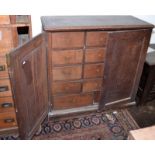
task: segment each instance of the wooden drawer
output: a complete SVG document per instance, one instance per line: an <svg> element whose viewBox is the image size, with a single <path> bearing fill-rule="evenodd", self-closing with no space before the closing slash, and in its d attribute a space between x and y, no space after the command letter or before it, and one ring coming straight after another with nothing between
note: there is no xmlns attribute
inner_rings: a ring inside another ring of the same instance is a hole
<svg viewBox="0 0 155 155"><path fill-rule="evenodd" d="M52 85L52 90L53 94L56 94L54 95L58 94L62 94L63 92L63 94L70 93L80 93L81 89L81 83L79 82L54 82Z"/></svg>
<svg viewBox="0 0 155 155"><path fill-rule="evenodd" d="M84 44L84 32L58 32L56 33L52 33L52 44L51 42L52 48L62 49L65 48L69 49L67 48L83 48Z"/></svg>
<svg viewBox="0 0 155 155"><path fill-rule="evenodd" d="M13 47L13 43L12 32L11 28L9 28L3 27L5 28L0 27L0 51L2 52L6 51L6 49L10 48L8 47Z"/></svg>
<svg viewBox="0 0 155 155"><path fill-rule="evenodd" d="M71 64L75 64L82 63L83 57L83 50L63 50L59 51L52 51L52 61L53 65L60 65Z"/></svg>
<svg viewBox="0 0 155 155"><path fill-rule="evenodd" d="M91 105L93 102L93 94L77 94L75 95L70 95L62 96L54 97L54 110L72 108L76 108L78 107Z"/></svg>
<svg viewBox="0 0 155 155"><path fill-rule="evenodd" d="M53 68L53 80L71 80L80 79L82 75L82 65L78 65L76 66L62 67L57 67Z"/></svg>
<svg viewBox="0 0 155 155"><path fill-rule="evenodd" d="M7 112L14 111L14 105L12 97L0 97L0 113L3 112Z"/></svg>
<svg viewBox="0 0 155 155"><path fill-rule="evenodd" d="M86 37L86 46L106 46L108 33L106 32L99 31L97 32L87 32Z"/></svg>
<svg viewBox="0 0 155 155"><path fill-rule="evenodd" d="M6 128L13 127L17 126L17 124L15 112L10 112L6 113L0 113L0 129Z"/></svg>
<svg viewBox="0 0 155 155"><path fill-rule="evenodd" d="M91 49L86 49L85 56L85 61L86 63L97 62L103 62L105 57L105 48L93 48Z"/></svg>
<svg viewBox="0 0 155 155"><path fill-rule="evenodd" d="M100 79L94 79L90 80L85 80L83 83L83 92L87 92L100 90L102 87L102 81L104 80Z"/></svg>
<svg viewBox="0 0 155 155"><path fill-rule="evenodd" d="M8 79L0 79L0 97L11 96L12 96L11 88L10 84L10 80Z"/></svg>
<svg viewBox="0 0 155 155"><path fill-rule="evenodd" d="M10 19L9 15L0 15L0 24L10 24Z"/></svg>
<svg viewBox="0 0 155 155"><path fill-rule="evenodd" d="M6 58L4 57L0 57L0 78L4 77L8 77L9 75L8 76L8 71L6 62Z"/></svg>
<svg viewBox="0 0 155 155"><path fill-rule="evenodd" d="M84 78L92 78L99 77L103 77L104 69L104 63L100 63L98 64L85 64L84 69Z"/></svg>

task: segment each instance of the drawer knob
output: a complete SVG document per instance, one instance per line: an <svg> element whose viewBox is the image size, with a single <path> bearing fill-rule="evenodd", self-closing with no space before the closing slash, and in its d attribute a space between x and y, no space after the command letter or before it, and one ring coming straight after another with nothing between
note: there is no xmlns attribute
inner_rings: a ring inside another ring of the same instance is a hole
<svg viewBox="0 0 155 155"><path fill-rule="evenodd" d="M100 69L97 69L96 72L99 73L100 71Z"/></svg>
<svg viewBox="0 0 155 155"><path fill-rule="evenodd" d="M0 65L0 71L5 71L5 65Z"/></svg>
<svg viewBox="0 0 155 155"><path fill-rule="evenodd" d="M9 89L9 87L7 86L0 86L0 92L8 91Z"/></svg>
<svg viewBox="0 0 155 155"><path fill-rule="evenodd" d="M8 119L4 119L5 124L6 123L10 123L15 122L15 119L13 118L6 118Z"/></svg>
<svg viewBox="0 0 155 155"><path fill-rule="evenodd" d="M11 103L4 103L0 106L3 108L8 108L13 106L13 104Z"/></svg>

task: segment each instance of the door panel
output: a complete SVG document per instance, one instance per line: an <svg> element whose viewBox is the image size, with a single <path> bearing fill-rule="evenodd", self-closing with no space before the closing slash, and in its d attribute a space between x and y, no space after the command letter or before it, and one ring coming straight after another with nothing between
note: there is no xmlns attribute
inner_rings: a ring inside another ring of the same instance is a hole
<svg viewBox="0 0 155 155"><path fill-rule="evenodd" d="M106 53L105 64L104 81L103 92L100 104L100 108L103 108L105 104L122 102L133 102L135 98L135 94L137 89L142 69L145 59L147 48L149 41L150 30L135 30L131 31L125 31L109 32L109 36Z"/></svg>
<svg viewBox="0 0 155 155"><path fill-rule="evenodd" d="M47 79L46 52L44 38L43 34L41 34L36 37L23 46L18 48L14 51L10 53L10 64L9 69L13 91L15 98L15 103L17 115L17 120L19 127L19 131L21 138L26 139L30 139L38 128L41 123L45 118L47 116L48 110L48 98Z"/></svg>

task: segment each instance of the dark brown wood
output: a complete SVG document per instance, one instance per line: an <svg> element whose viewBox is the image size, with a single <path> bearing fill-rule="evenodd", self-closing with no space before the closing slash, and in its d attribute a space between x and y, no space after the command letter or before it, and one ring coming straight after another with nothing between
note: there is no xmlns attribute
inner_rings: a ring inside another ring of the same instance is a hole
<svg viewBox="0 0 155 155"><path fill-rule="evenodd" d="M146 60L144 65L142 74L138 90L137 94L138 98L138 103L139 105L143 105L147 103L149 101L151 101L155 99L155 52L151 52L147 54Z"/></svg>
<svg viewBox="0 0 155 155"><path fill-rule="evenodd" d="M53 108L54 110L61 109L67 109L80 107L90 105L93 103L93 96L92 94L88 94L84 93L86 94L76 94L61 96L54 97L54 101L53 105L54 104Z"/></svg>
<svg viewBox="0 0 155 155"><path fill-rule="evenodd" d="M151 32L150 30L135 30L131 31L125 31L109 32L109 36L107 48L105 65L104 82L103 89L104 89L101 101L100 102L100 108L103 108L105 104L109 104L113 102L120 101L120 102L130 100L130 103L134 101L142 69L143 63L145 59L147 49L149 41Z"/></svg>
<svg viewBox="0 0 155 155"><path fill-rule="evenodd" d="M43 30L48 31L61 31L86 30L123 30L136 29L153 28L154 26L146 22L136 18L132 16L45 16L41 18L43 26Z"/></svg>
<svg viewBox="0 0 155 155"><path fill-rule="evenodd" d="M10 53L10 64L9 72L13 89L13 92L15 96L15 102L17 118L19 129L20 136L25 139L30 139L39 127L40 123L44 120L48 113L48 95L47 80L46 51L45 47L44 34L41 34L36 37L32 40L23 46ZM22 79L21 83L19 81Z"/></svg>

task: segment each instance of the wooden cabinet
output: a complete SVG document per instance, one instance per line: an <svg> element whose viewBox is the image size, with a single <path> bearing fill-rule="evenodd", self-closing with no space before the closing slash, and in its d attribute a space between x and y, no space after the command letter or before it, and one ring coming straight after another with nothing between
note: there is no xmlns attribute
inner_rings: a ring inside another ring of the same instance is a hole
<svg viewBox="0 0 155 155"><path fill-rule="evenodd" d="M0 15L0 135L2 134L6 134L14 132L14 133L18 133L17 129L18 129L16 118L16 115L14 107L14 101L13 97L12 88L10 84L9 73L8 75L7 59L7 54L12 50L18 46L21 45L27 41L32 37L30 16L26 15Z"/></svg>
<svg viewBox="0 0 155 155"><path fill-rule="evenodd" d="M140 20L131 16L87 16L65 17L42 17L43 31L42 33L14 51L9 54L10 61L9 66L9 70L16 108L17 120L21 137L28 139L32 137L40 124L48 114L49 117L57 115L68 114L75 112L94 110L105 110L108 108L121 107L135 104L135 97L137 89L151 34L153 25Z"/></svg>

